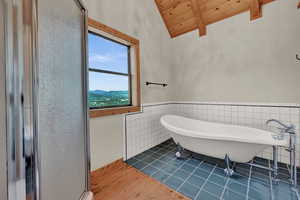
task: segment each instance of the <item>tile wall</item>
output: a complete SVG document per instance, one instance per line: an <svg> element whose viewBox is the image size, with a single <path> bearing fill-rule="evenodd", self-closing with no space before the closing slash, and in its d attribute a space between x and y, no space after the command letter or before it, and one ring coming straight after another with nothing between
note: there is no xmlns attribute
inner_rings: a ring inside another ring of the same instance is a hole
<svg viewBox="0 0 300 200"><path fill-rule="evenodd" d="M135 114L127 115L125 119L126 149L126 158L128 159L170 138L168 131L161 126L159 120L162 115L169 114L174 114L192 118L222 123L239 125L274 131L279 131L273 126L268 126L264 123L269 119L274 118L288 124L292 123L296 126L297 138L297 162L300 166L300 137L299 133L300 117L300 109L299 105L293 104L247 104L233 103L185 102L168 102L168 103L144 105L143 112ZM289 163L289 156L288 152L280 148L279 157L280 162ZM267 149L258 156L268 159L272 159L272 148Z"/></svg>
<svg viewBox="0 0 300 200"><path fill-rule="evenodd" d="M170 137L166 130L162 126L159 121L160 117L166 114L170 114L174 113L173 110L173 105L168 103L162 103L160 104L144 105L141 113L130 114L125 116L125 153L124 158L128 159L136 155L169 139Z"/></svg>

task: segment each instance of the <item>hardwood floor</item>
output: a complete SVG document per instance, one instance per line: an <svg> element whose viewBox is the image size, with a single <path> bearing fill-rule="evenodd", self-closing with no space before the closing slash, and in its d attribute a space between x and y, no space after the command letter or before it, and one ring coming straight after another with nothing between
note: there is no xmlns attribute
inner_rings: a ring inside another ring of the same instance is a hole
<svg viewBox="0 0 300 200"><path fill-rule="evenodd" d="M119 160L105 167L95 171L91 173L91 186L96 200L187 200L189 199L173 190L160 183L154 179L140 172L136 169L128 165L121 160Z"/></svg>

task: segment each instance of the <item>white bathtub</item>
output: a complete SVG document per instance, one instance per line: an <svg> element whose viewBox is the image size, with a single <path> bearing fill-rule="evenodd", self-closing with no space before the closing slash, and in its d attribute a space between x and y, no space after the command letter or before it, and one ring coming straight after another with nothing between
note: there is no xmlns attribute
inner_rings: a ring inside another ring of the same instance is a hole
<svg viewBox="0 0 300 200"><path fill-rule="evenodd" d="M283 140L277 140L272 137L275 133L258 129L234 125L230 125L199 120L192 119L174 115L166 115L161 117L160 121L163 126L171 132L171 135L175 142L180 144L184 148L193 152L217 158L224 159L227 154L232 161L241 163L248 162L265 149L271 146L288 146L288 136Z"/></svg>

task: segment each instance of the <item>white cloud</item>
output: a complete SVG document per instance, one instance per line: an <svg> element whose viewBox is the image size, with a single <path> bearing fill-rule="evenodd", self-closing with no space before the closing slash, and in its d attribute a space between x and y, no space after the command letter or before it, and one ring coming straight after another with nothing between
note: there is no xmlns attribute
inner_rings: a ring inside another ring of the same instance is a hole
<svg viewBox="0 0 300 200"><path fill-rule="evenodd" d="M89 57L89 61L92 62L104 63L106 64L108 62L118 62L123 59L125 59L126 54L122 53L115 53L111 54L102 54L104 55L96 54L90 54Z"/></svg>
<svg viewBox="0 0 300 200"><path fill-rule="evenodd" d="M113 61L113 58L111 56L107 55L104 55L94 54L89 56L89 61L92 62L98 62L103 63L111 61Z"/></svg>

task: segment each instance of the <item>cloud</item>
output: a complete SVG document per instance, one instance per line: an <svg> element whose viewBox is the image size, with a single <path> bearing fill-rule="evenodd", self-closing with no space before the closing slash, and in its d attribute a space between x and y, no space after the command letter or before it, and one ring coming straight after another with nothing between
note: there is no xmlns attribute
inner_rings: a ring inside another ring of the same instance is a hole
<svg viewBox="0 0 300 200"><path fill-rule="evenodd" d="M104 63L108 62L113 61L113 58L109 55L105 55L93 54L89 56L89 61L92 62L97 62Z"/></svg>
<svg viewBox="0 0 300 200"><path fill-rule="evenodd" d="M123 60L124 59L126 59L126 54L122 53L113 53L109 54L109 53L107 54L90 54L89 57L89 61L92 62L100 63L105 64L108 62L118 63L119 62Z"/></svg>

